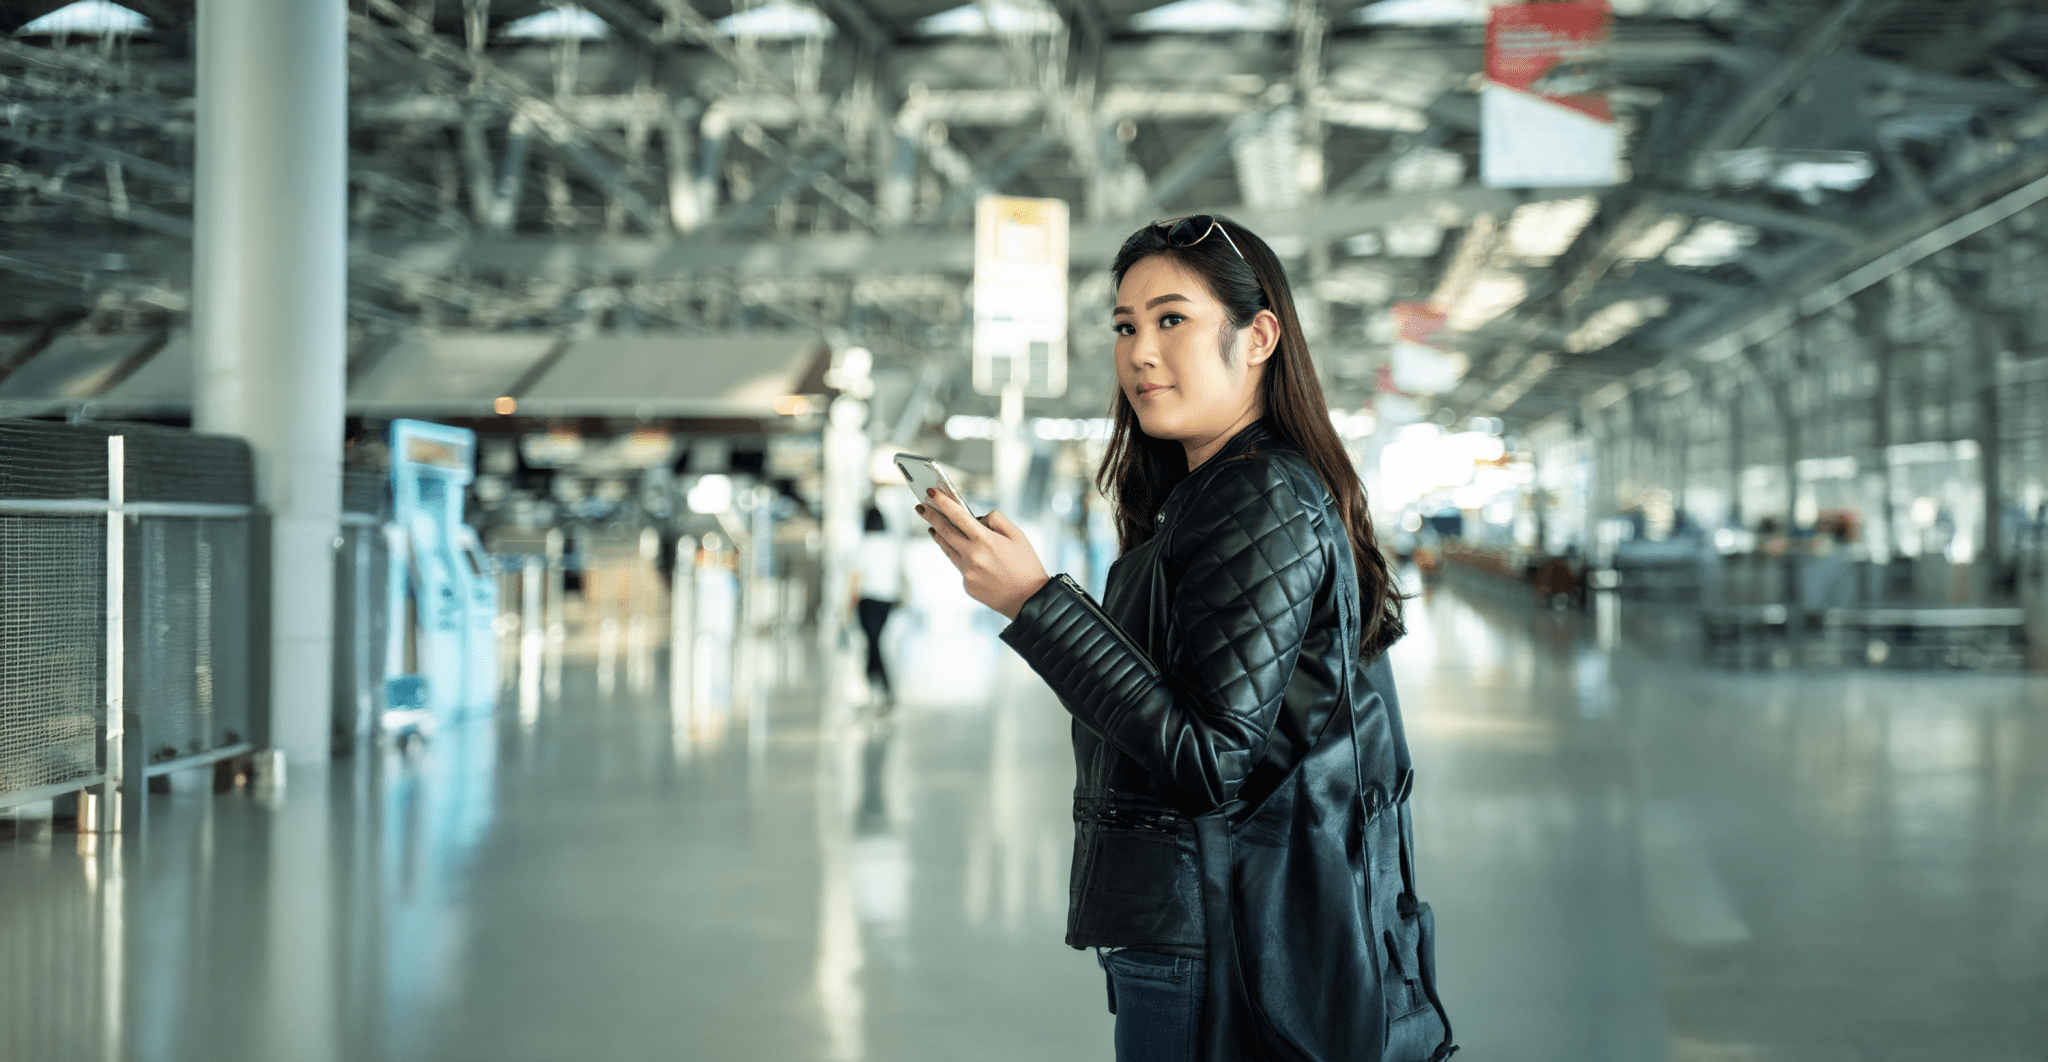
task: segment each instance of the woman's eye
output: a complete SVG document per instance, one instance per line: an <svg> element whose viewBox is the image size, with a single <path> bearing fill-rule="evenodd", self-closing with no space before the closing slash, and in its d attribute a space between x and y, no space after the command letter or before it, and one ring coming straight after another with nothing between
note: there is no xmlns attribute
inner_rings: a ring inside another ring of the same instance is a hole
<svg viewBox="0 0 2048 1062"><path fill-rule="evenodd" d="M1130 336L1135 334L1135 326L1127 322L1118 322L1112 326L1115 334L1119 336Z"/></svg>
<svg viewBox="0 0 2048 1062"><path fill-rule="evenodd" d="M1184 316L1177 314L1165 314L1160 320L1160 326L1163 328L1170 328L1186 320Z"/></svg>

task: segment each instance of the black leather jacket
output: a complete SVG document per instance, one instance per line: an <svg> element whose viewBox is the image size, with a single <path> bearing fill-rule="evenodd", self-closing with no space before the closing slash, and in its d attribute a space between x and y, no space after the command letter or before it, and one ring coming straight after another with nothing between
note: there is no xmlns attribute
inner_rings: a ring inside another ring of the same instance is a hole
<svg viewBox="0 0 2048 1062"><path fill-rule="evenodd" d="M1443 1058L1452 1048L1435 1009L1427 907L1414 900L1405 806L1409 761L1387 663L1359 660L1359 589L1349 537L1328 490L1297 448L1268 420L1245 428L1173 489L1158 512L1156 534L1114 563L1100 607L1073 580L1058 576L1028 600L1002 637L1045 679L1074 717L1076 834L1067 943L1075 947L1126 946L1209 957L1208 1057Z"/></svg>

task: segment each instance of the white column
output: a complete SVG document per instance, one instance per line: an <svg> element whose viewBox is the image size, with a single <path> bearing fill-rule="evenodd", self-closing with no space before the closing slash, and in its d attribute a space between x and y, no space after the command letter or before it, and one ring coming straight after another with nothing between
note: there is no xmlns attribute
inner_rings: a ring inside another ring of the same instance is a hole
<svg viewBox="0 0 2048 1062"><path fill-rule="evenodd" d="M197 120L194 271L195 425L199 430L243 436L254 449L258 500L273 516L270 646L272 741L294 763L325 764L329 755L334 545L338 532L345 377L347 6L328 0L200 0L197 15Z"/></svg>
<svg viewBox="0 0 2048 1062"><path fill-rule="evenodd" d="M1004 387L999 400L999 436L995 441L993 458L996 488L996 507L1014 520L1020 516L1024 483L1028 475L1033 449L1026 435L1025 418L1025 397L1023 384L1012 383Z"/></svg>

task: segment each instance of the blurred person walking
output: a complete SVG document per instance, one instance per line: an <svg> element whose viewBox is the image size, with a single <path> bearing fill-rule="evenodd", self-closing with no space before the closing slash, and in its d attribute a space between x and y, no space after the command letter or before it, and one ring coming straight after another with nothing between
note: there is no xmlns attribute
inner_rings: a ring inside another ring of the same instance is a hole
<svg viewBox="0 0 2048 1062"><path fill-rule="evenodd" d="M1069 576L1049 577L1023 533L1001 512L976 519L952 497L930 492L917 510L975 598L1012 620L1001 636L1044 678L1074 718L1076 843L1066 943L1096 950L1107 975L1118 1062L1222 1062L1279 1058L1320 1062L1440 1062L1456 1050L1435 985L1432 912L1416 895L1408 799L1413 777L1386 650L1403 632L1401 599L1374 536L1362 486L1333 429L1283 270L1267 243L1228 219L1201 215L1139 229L1115 258L1113 434L1096 483L1115 505L1121 548L1099 605Z"/></svg>
<svg viewBox="0 0 2048 1062"><path fill-rule="evenodd" d="M885 708L894 704L894 691L882 651L882 634L891 613L899 601L902 581L901 543L897 535L890 532L879 508L870 506L866 512L863 537L858 547L854 577L857 615L867 640L866 674L872 694L871 703Z"/></svg>

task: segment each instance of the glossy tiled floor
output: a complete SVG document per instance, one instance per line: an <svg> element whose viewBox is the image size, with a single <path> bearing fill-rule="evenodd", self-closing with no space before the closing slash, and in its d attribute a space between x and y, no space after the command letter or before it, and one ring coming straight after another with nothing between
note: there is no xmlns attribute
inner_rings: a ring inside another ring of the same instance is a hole
<svg viewBox="0 0 2048 1062"><path fill-rule="evenodd" d="M1061 709L981 628L906 618L897 635L905 697L887 717L862 711L853 655L786 644L701 645L694 679L671 691L663 664L567 662L556 696L538 682L494 719L444 729L423 749L343 761L328 779L295 778L281 804L242 793L157 795L148 829L100 847L24 825L0 845L0 1060L174 1060L901 1060L1108 1059L1110 1022L1094 958L1061 946L1071 770ZM1440 914L1444 991L1470 1059L1706 1062L2048 1058L2048 683L2027 677L1843 672L1709 673L1655 641L1660 617L1632 612L1582 619L1441 588L1419 602L1396 661L1419 771L1417 800L1422 886Z"/></svg>

